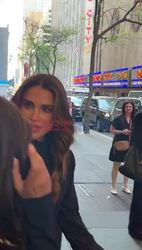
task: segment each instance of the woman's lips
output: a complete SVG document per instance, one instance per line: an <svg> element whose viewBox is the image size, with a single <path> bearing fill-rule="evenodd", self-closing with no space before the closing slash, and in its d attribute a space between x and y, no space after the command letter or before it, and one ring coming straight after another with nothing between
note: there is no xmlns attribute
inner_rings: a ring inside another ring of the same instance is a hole
<svg viewBox="0 0 142 250"><path fill-rule="evenodd" d="M33 125L32 126L32 132L37 132L41 131L41 126Z"/></svg>

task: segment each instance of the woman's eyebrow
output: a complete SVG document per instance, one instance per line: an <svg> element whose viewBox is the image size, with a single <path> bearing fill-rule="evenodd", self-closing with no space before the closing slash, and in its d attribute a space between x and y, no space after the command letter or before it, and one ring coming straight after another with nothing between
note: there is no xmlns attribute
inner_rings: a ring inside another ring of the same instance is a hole
<svg viewBox="0 0 142 250"><path fill-rule="evenodd" d="M50 104L41 104L42 108L43 106L46 107L54 107L54 105Z"/></svg>
<svg viewBox="0 0 142 250"><path fill-rule="evenodd" d="M43 107L53 108L55 106L52 104L41 104L42 108ZM25 98L24 98L22 102L25 103L34 104L32 101Z"/></svg>
<svg viewBox="0 0 142 250"><path fill-rule="evenodd" d="M30 100L24 98L22 102L27 102L32 104L34 103Z"/></svg>

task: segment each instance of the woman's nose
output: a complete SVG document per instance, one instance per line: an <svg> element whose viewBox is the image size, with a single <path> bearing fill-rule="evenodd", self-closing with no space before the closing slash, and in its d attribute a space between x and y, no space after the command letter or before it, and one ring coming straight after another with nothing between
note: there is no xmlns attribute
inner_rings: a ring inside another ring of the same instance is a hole
<svg viewBox="0 0 142 250"><path fill-rule="evenodd" d="M38 121L39 117L39 110L35 108L35 110L34 108L31 115L31 119L34 120Z"/></svg>

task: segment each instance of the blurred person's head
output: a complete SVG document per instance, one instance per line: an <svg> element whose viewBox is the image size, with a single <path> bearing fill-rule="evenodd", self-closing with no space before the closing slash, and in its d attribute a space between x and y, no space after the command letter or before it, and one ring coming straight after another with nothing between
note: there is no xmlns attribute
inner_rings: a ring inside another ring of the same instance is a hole
<svg viewBox="0 0 142 250"><path fill-rule="evenodd" d="M21 243L22 245L22 230L20 222L20 215L18 214L18 210L15 199L16 199L13 182L12 173L14 158L18 158L20 166L20 168L26 159L26 153L28 144L30 141L30 129L28 124L26 120L22 117L20 112L16 106L0 96L0 115L1 119L0 124L0 239L6 239L18 246L19 244L20 248L10 248L13 249L23 249ZM5 248L4 249L10 249L2 244ZM0 249L2 249L1 242L0 242Z"/></svg>
<svg viewBox="0 0 142 250"><path fill-rule="evenodd" d="M55 170L52 175L53 187L53 193L59 194L60 184L59 185L60 179L63 175L64 171L63 166L63 160L65 155L69 150L70 145L73 141L73 126L72 119L69 113L69 107L67 98L65 90L61 82L55 76L47 74L38 74L32 76L25 80L17 91L12 100L20 109L22 114L30 123L32 127L32 139L42 141L45 137L45 135L50 135L51 140L50 143L50 151L54 162ZM56 159L54 158L56 154Z"/></svg>

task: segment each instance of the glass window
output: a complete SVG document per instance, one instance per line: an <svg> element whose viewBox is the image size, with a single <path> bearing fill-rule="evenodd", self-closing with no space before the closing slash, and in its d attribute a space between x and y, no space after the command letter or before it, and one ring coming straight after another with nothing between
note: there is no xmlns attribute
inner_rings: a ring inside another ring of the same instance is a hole
<svg viewBox="0 0 142 250"><path fill-rule="evenodd" d="M137 91L139 92L135 91L134 92L130 92L129 95L131 97L142 97L142 91Z"/></svg>
<svg viewBox="0 0 142 250"><path fill-rule="evenodd" d="M93 107L97 107L97 101L95 100L91 100L91 106Z"/></svg>
<svg viewBox="0 0 142 250"><path fill-rule="evenodd" d="M78 98L73 96L72 98L71 96L71 100L74 104L78 104L81 105L82 103L82 98Z"/></svg>
<svg viewBox="0 0 142 250"><path fill-rule="evenodd" d="M108 99L99 99L98 98L99 108L105 109L112 110L112 109L114 106L116 102L116 99L110 99L112 98Z"/></svg>

